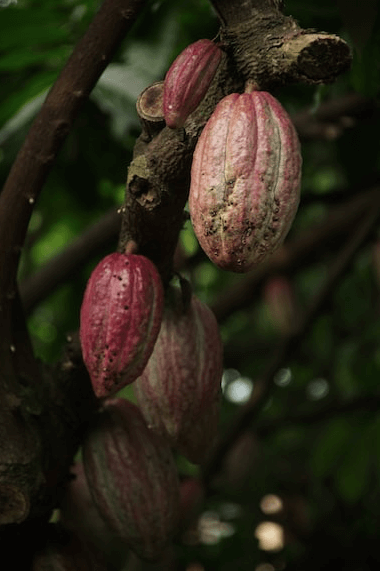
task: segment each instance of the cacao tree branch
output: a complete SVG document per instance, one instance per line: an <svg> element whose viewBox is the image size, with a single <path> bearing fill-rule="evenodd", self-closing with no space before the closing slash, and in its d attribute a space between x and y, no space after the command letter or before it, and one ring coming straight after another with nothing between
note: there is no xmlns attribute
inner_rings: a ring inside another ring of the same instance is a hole
<svg viewBox="0 0 381 571"><path fill-rule="evenodd" d="M378 111L378 106L377 102L370 98L365 97L357 93L349 93L341 97L322 102L314 113L311 109L304 109L292 116L293 121L296 128L301 139L322 139L331 140L339 138L346 130L355 127L359 121L374 117L375 118Z"/></svg>
<svg viewBox="0 0 381 571"><path fill-rule="evenodd" d="M242 1L210 0L222 22L221 37L229 52L233 52L238 71L247 79L253 79L262 89L279 82L327 83L333 81L339 74L348 69L351 57L348 45L340 37L322 32L301 29L292 17L287 17L282 13L283 2L276 0L248 0ZM256 33L252 34L253 27Z"/></svg>
<svg viewBox="0 0 381 571"><path fill-rule="evenodd" d="M317 408L315 411L307 413L297 413L291 414L258 424L256 428L256 434L260 437L265 438L269 435L289 425L302 424L300 425L312 424L324 421L334 416L345 414L368 413L379 411L379 399L378 395L370 396L366 395L341 403L330 403L326 406Z"/></svg>
<svg viewBox="0 0 381 571"><path fill-rule="evenodd" d="M361 221L330 267L325 281L316 295L311 301L310 305L299 323L295 325L295 330L279 344L275 351L272 359L264 373L254 381L254 388L249 401L242 406L235 419L221 437L204 471L204 479L207 486L213 487L213 479L220 470L226 455L241 434L255 421L256 417L271 393L274 375L291 356L295 354L301 341L307 334L321 308L332 293L336 284L351 263L354 256L363 243L378 217L378 210L373 207L367 209Z"/></svg>
<svg viewBox="0 0 381 571"><path fill-rule="evenodd" d="M79 365L75 368L79 375L71 375L71 381L77 381L76 386L63 377L56 384L44 376L42 369L34 358L16 285L16 272L30 216L51 166L81 106L144 4L144 0L105 0L89 28L78 44L48 95L19 152L0 195L0 359L1 365L0 388L0 472L1 524L20 523L29 516L35 518L48 517L57 500L57 495L79 441L80 425L96 404L86 374ZM76 416L75 409L79 393L81 402L81 416ZM23 527L18 527L19 534L15 539L20 539ZM75 386L75 397L67 399L72 393ZM82 405L87 402L87 409Z"/></svg>
<svg viewBox="0 0 381 571"><path fill-rule="evenodd" d="M94 255L109 242L113 241L117 242L121 221L120 216L116 210L113 209L104 215L96 222L87 229L64 250L51 259L38 271L23 281L20 285L20 294L23 302L23 306L26 313L31 312L36 305L44 299L57 287L63 283L86 263L89 258Z"/></svg>

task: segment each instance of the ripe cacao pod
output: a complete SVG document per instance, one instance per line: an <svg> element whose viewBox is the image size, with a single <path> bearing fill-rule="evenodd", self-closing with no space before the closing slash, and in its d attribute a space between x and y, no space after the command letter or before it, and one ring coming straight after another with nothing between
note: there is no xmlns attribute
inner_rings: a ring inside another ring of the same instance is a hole
<svg viewBox="0 0 381 571"><path fill-rule="evenodd" d="M282 243L289 230L297 210L300 192L301 158L297 134L289 116L281 105L271 94L261 91L228 95L219 102L204 128L198 141L193 156L189 202L190 215L196 236L208 257L220 268L236 272L246 272L272 254Z"/></svg>
<svg viewBox="0 0 381 571"><path fill-rule="evenodd" d="M164 84L163 107L164 116L167 126L171 128L178 128L183 126L188 116L198 107L205 95L214 77L222 56L222 52L218 46L213 42L207 39L202 39L188 46L175 60L168 71L165 78Z"/></svg>
<svg viewBox="0 0 381 571"><path fill-rule="evenodd" d="M88 433L83 445L83 459L87 481L94 502L104 520L117 536L124 540L142 559L153 560L162 556L170 540L178 521L179 487L177 472L169 445L165 440L148 428L142 415L135 405L124 399L111 399L105 401L104 407L99 413L96 423Z"/></svg>
<svg viewBox="0 0 381 571"><path fill-rule="evenodd" d="M80 314L80 336L83 358L89 373L95 394L99 398L110 396L137 378L144 368L153 349L160 327L163 308L163 286L157 270L153 263L144 256L131 254L112 253L104 258L96 267L89 278L84 296Z"/></svg>
<svg viewBox="0 0 381 571"><path fill-rule="evenodd" d="M189 459L192 463L201 463L212 445L217 432L220 390L222 373L222 345L217 322L211 310L193 295L187 308L184 308L182 295L179 289L173 288L169 297L172 301L164 310L162 325L154 350L142 374L134 384L134 391L141 409L149 426L169 439L170 443Z"/></svg>

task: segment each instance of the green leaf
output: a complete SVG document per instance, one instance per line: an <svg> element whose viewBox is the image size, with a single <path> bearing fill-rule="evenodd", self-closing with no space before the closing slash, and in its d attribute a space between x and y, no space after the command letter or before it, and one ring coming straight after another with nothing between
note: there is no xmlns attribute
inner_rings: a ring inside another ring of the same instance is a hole
<svg viewBox="0 0 381 571"><path fill-rule="evenodd" d="M57 76L57 72L44 72L33 77L30 81L26 81L23 89L12 93L2 104L0 108L0 126L2 126L9 120L27 103L50 87L54 82Z"/></svg>
<svg viewBox="0 0 381 571"><path fill-rule="evenodd" d="M58 17L51 9L36 8L28 9L23 9L13 8L1 13L0 24L0 51L7 52L12 49L20 46L24 48L28 46L29 50L32 46L43 46L47 44L52 44L69 40L67 27L63 26L64 22L62 16Z"/></svg>
<svg viewBox="0 0 381 571"><path fill-rule="evenodd" d="M0 57L0 72L8 72L20 70L32 66L43 65L44 67L51 66L57 67L59 65L70 55L71 48L63 46L48 50L28 50L24 48L15 50L7 54Z"/></svg>

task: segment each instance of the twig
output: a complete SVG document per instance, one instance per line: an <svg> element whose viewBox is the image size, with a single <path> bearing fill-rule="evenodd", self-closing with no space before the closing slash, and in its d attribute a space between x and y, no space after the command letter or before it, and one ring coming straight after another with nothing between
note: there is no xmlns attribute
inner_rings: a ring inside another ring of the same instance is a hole
<svg viewBox="0 0 381 571"><path fill-rule="evenodd" d="M379 410L379 395L370 396L366 395L341 403L331 403L314 411L291 414L276 418L270 421L259 424L256 428L256 434L261 437L265 437L286 426L298 424L306 425L320 422L337 415L354 413L359 412L375 412Z"/></svg>
<svg viewBox="0 0 381 571"><path fill-rule="evenodd" d="M253 422L271 393L274 375L288 358L295 353L301 341L307 333L324 303L334 290L334 286L348 267L356 253L363 243L378 216L378 209L371 208L358 227L339 253L329 270L328 275L322 287L312 301L308 309L293 333L283 340L276 349L272 360L264 372L254 383L254 390L248 402L242 407L234 421L220 440L215 449L212 457L204 471L204 479L207 485L212 485L213 478L220 468L226 454L236 441L240 434Z"/></svg>

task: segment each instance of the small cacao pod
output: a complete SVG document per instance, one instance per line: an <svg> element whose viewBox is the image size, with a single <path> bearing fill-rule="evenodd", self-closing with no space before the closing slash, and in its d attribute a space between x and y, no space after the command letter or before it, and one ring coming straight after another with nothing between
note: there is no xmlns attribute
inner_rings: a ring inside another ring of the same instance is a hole
<svg viewBox="0 0 381 571"><path fill-rule="evenodd" d="M162 556L170 540L178 521L179 487L177 472L170 448L167 442L148 428L142 415L135 405L124 399L111 399L105 401L103 409L99 413L97 422L88 433L83 445L83 459L87 481L95 504L104 520L115 534L123 540L143 559L154 560Z"/></svg>
<svg viewBox="0 0 381 571"><path fill-rule="evenodd" d="M222 52L218 46L213 42L207 39L202 39L188 46L175 60L167 72L164 83L163 106L164 117L168 127L173 128L178 128L183 126L188 116L198 107L205 95L214 77L222 56Z"/></svg>
<svg viewBox="0 0 381 571"><path fill-rule="evenodd" d="M195 148L192 165L189 204L191 219L196 236L208 257L220 268L236 272L246 272L272 254L282 243L291 226L299 203L301 169L301 158L297 134L289 116L279 102L269 93L262 91L253 91L248 93L228 95L219 102L203 130Z"/></svg>
<svg viewBox="0 0 381 571"><path fill-rule="evenodd" d="M89 373L95 394L99 398L110 396L137 378L144 368L153 349L160 327L163 308L163 286L157 270L153 263L143 255L112 253L104 258L93 271L88 281L80 311L80 336L83 358Z"/></svg>
<svg viewBox="0 0 381 571"><path fill-rule="evenodd" d="M222 373L222 345L217 322L211 310L193 295L187 308L184 308L182 295L179 289L172 288L171 293L171 302L164 310L162 325L154 350L142 374L134 384L134 390L139 406L145 417L149 426L169 439L170 443L189 459L192 463L201 463L212 445L217 432L220 390Z"/></svg>

